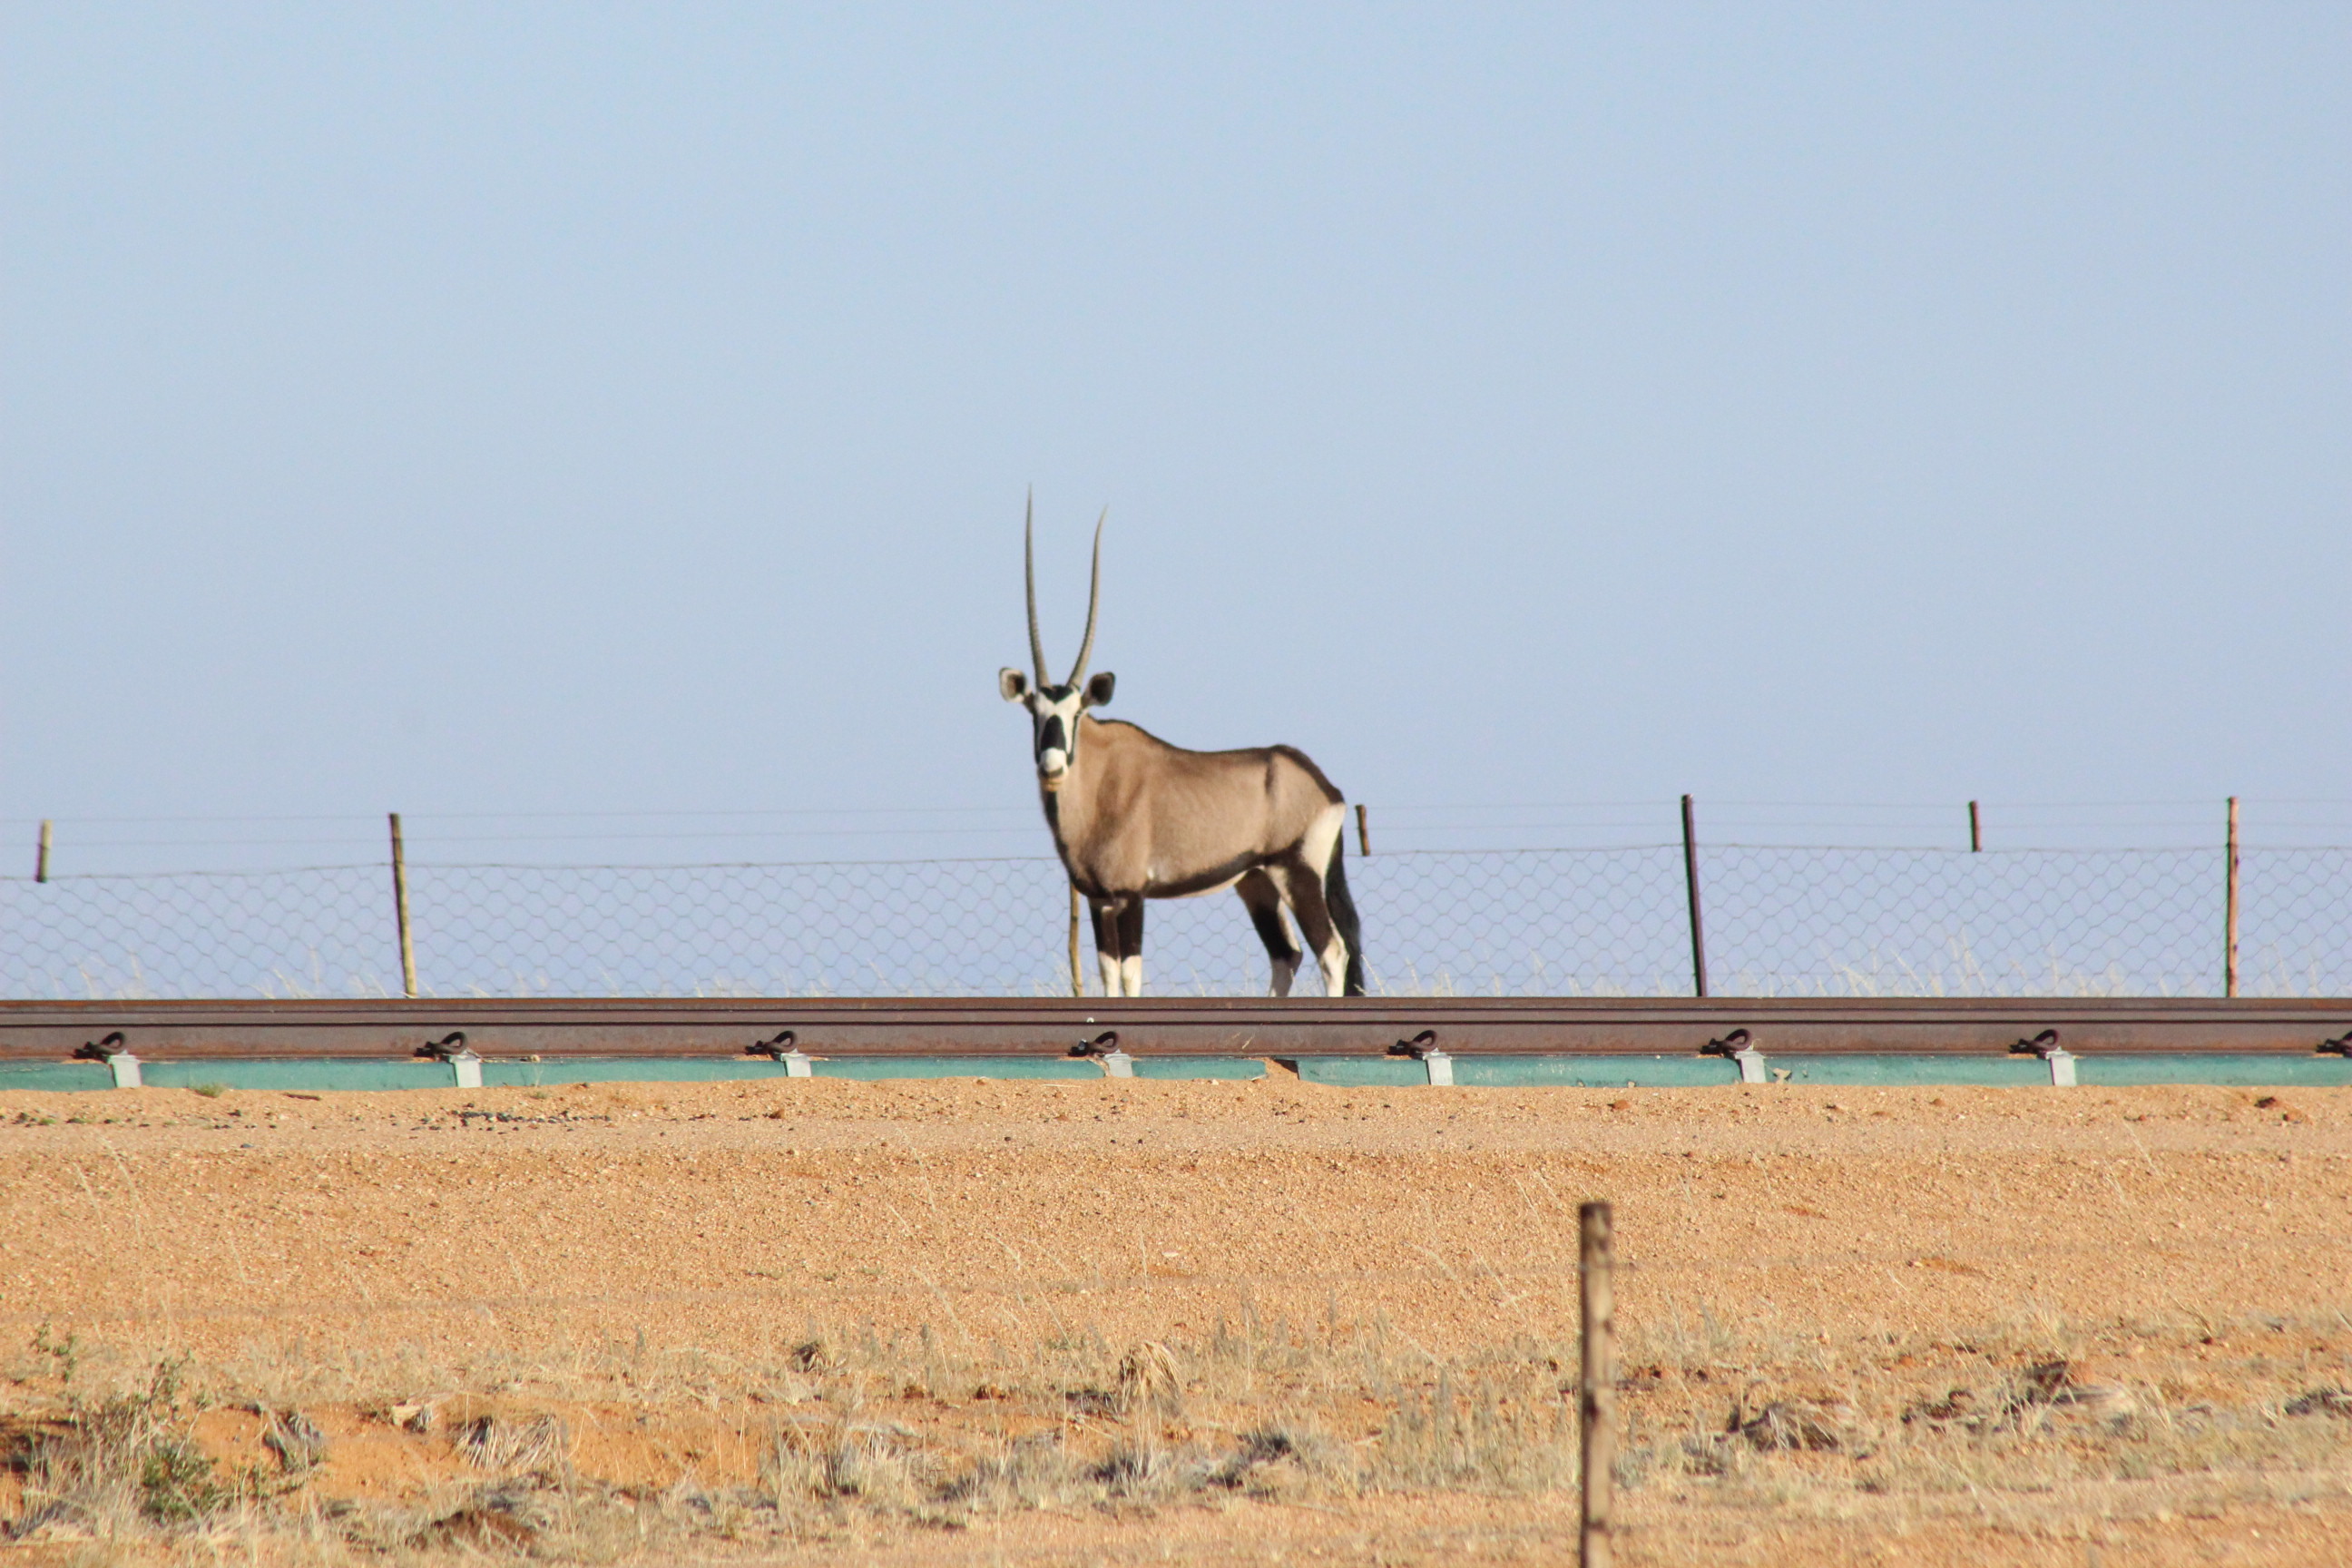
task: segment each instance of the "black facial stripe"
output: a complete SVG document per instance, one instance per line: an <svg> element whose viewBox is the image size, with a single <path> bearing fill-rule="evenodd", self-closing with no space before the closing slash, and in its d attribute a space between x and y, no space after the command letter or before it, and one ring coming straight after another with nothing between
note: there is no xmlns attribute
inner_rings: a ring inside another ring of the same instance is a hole
<svg viewBox="0 0 2352 1568"><path fill-rule="evenodd" d="M1039 728L1037 748L1040 754L1048 750L1069 751L1063 720L1057 713L1048 717Z"/></svg>

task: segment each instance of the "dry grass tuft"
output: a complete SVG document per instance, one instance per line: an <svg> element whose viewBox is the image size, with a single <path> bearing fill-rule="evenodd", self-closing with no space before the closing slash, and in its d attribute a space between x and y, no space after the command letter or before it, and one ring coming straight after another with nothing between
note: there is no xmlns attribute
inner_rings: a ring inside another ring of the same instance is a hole
<svg viewBox="0 0 2352 1568"><path fill-rule="evenodd" d="M543 1532L543 1523L532 1516L532 1500L527 1493L497 1492L487 1495L425 1525L407 1539L407 1544L423 1549L457 1548L482 1552L510 1551L533 1547Z"/></svg>
<svg viewBox="0 0 2352 1568"><path fill-rule="evenodd" d="M330 1448L329 1439L317 1423L298 1410L272 1414L262 1441L278 1457L282 1468L289 1473L300 1476L324 1462Z"/></svg>
<svg viewBox="0 0 2352 1568"><path fill-rule="evenodd" d="M502 1475L557 1476L568 1469L572 1446L569 1430L562 1418L551 1415L522 1421L485 1415L467 1424L457 1436L456 1446L467 1461L478 1468Z"/></svg>
<svg viewBox="0 0 2352 1568"><path fill-rule="evenodd" d="M1740 1405L1735 1405L1725 1435L1740 1438L1759 1451L1839 1452L1856 1446L1850 1436L1852 1415L1850 1410L1831 1411L1801 1400L1772 1400L1750 1415Z"/></svg>
<svg viewBox="0 0 2352 1568"><path fill-rule="evenodd" d="M1141 1342L1128 1350L1121 1357L1117 1369L1116 1381L1119 1404L1123 1412L1155 1411L1171 1415L1177 1414L1181 1402L1181 1385L1175 1358L1166 1345L1154 1342Z"/></svg>
<svg viewBox="0 0 2352 1568"><path fill-rule="evenodd" d="M2313 1389L2284 1405L2284 1413L2291 1416L2326 1415L2352 1420L2352 1391L2333 1387Z"/></svg>

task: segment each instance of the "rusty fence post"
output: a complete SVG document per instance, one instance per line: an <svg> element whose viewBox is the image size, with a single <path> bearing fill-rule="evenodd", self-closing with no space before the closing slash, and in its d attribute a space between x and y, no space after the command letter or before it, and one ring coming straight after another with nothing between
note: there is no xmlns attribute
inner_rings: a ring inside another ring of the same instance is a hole
<svg viewBox="0 0 2352 1568"><path fill-rule="evenodd" d="M1368 858L1370 854L1368 819L1368 808L1366 805L1360 803L1355 805L1356 823L1359 836L1360 854Z"/></svg>
<svg viewBox="0 0 2352 1568"><path fill-rule="evenodd" d="M1613 1330L1613 1219L1611 1203L1587 1202L1580 1209L1580 1426L1581 1458L1580 1568L1611 1568L1613 1558L1612 1526L1612 1480L1616 1409Z"/></svg>
<svg viewBox="0 0 2352 1568"><path fill-rule="evenodd" d="M418 996L418 989L411 923L403 832L400 814L389 813L390 844L398 944L404 996L412 998Z"/></svg>
<svg viewBox="0 0 2352 1568"><path fill-rule="evenodd" d="M2240 882L2241 868L2239 799L2233 796L2227 801L2225 915L2225 997L2236 997L2239 993Z"/></svg>

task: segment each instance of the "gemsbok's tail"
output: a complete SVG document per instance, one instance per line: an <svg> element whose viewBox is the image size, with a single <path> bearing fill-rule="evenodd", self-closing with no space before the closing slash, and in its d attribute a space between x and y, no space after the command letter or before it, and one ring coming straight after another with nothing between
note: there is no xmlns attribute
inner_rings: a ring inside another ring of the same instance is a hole
<svg viewBox="0 0 2352 1568"><path fill-rule="evenodd" d="M1348 947L1343 994L1351 996L1367 994L1359 914L1349 889L1345 872L1345 831L1334 842L1333 852L1324 878L1325 900L1336 928Z"/></svg>

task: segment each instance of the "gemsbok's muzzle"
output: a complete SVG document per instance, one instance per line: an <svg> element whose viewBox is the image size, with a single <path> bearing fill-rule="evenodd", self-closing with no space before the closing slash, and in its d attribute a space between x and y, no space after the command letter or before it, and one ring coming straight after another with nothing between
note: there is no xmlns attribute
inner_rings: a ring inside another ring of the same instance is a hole
<svg viewBox="0 0 2352 1568"><path fill-rule="evenodd" d="M1067 772L1069 763L1068 740L1062 719L1056 714L1045 720L1039 731L1037 758L1041 780L1049 792L1057 789Z"/></svg>

